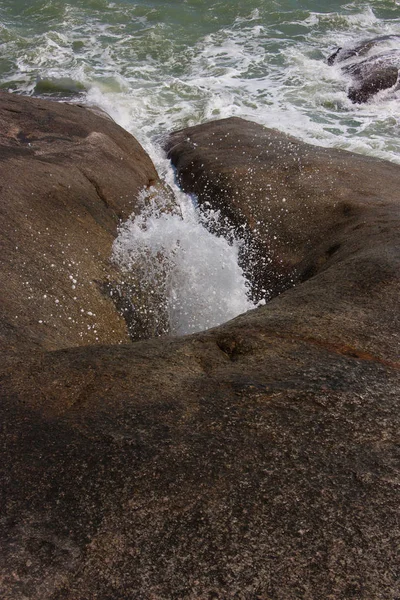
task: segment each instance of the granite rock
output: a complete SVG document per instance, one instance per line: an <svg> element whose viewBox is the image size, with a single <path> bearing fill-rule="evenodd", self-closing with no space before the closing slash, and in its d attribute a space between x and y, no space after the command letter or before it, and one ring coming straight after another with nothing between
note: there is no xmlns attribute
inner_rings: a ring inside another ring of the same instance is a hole
<svg viewBox="0 0 400 600"><path fill-rule="evenodd" d="M169 599L308 600L328 599L391 600L400 596L399 561L399 266L399 167L365 157L312 147L244 120L232 119L185 130L171 136L170 152L185 189L218 206L233 222L245 227L268 258L273 253L273 275L264 276L271 287L271 302L215 329L182 338L160 338L130 344L64 348L54 351L6 352L0 364L2 442L1 447L2 508L0 522L0 596L5 600ZM281 293L282 281L289 272L296 283Z"/></svg>

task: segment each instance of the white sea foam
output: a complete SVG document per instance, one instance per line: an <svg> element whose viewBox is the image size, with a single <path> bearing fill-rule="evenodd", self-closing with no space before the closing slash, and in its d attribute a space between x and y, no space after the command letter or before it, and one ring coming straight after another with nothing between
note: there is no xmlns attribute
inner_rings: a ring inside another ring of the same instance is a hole
<svg viewBox="0 0 400 600"><path fill-rule="evenodd" d="M133 3L103 3L102 9L87 11L82 7L68 5L63 12L63 24L55 31L48 30L6 41L2 48L4 56L14 60L15 71L4 75L3 82L15 80L17 90L33 93L37 78L54 81L69 79L82 85L88 92L88 101L102 106L123 126L136 135L147 149L156 134L212 119L237 115L289 132L307 141L354 150L399 162L400 142L396 143L400 118L399 104L389 95L381 92L368 106L353 105L346 96L347 82L338 68L328 67L324 59L337 47L369 37L400 33L400 18L377 18L375 8L380 2L347 4L340 12L276 12L274 18L260 8L238 15L231 23L196 36L192 30L186 45L174 39L173 28L157 18L157 9ZM297 28L295 39L288 34L291 28Z"/></svg>
<svg viewBox="0 0 400 600"><path fill-rule="evenodd" d="M162 193L150 199L143 196L143 209L139 215L133 217L122 226L113 247L113 258L123 270L137 270L138 264L147 277L146 293L163 297L168 317L170 333L178 335L191 333L212 327L254 307L253 303L248 299L248 289L246 280L238 263L239 242L235 241L231 244L225 239L212 234L204 226L198 212L189 198L180 194L180 203L174 208ZM144 307L138 306L136 310L140 311Z"/></svg>

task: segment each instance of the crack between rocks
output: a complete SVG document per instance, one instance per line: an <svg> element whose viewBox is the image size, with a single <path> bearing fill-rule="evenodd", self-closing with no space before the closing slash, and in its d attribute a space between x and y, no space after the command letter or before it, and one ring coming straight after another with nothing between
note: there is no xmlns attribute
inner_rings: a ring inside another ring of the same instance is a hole
<svg viewBox="0 0 400 600"><path fill-rule="evenodd" d="M23 111L19 109L15 109L7 107L2 107L2 110L13 113L17 114L21 114L22 112Z"/></svg>
<svg viewBox="0 0 400 600"><path fill-rule="evenodd" d="M94 188L96 192L97 195L104 204L107 209L112 209L107 199L103 193L100 186L96 181L95 179L90 177L85 171L79 168L79 170L85 178Z"/></svg>

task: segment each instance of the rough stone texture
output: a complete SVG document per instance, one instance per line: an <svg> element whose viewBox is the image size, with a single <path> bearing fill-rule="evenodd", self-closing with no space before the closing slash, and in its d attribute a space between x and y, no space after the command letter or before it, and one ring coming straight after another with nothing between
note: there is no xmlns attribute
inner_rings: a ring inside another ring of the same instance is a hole
<svg viewBox="0 0 400 600"><path fill-rule="evenodd" d="M13 349L21 344L50 349L86 344L128 341L126 325L115 309L103 283L114 275L110 263L111 246L119 221L128 217L135 208L139 190L157 181L157 174L149 158L133 137L100 112L96 114L82 107L0 93L0 217L1 225L0 272L1 306L0 341Z"/></svg>
<svg viewBox="0 0 400 600"><path fill-rule="evenodd" d="M172 155L186 187L191 183L201 197L203 186L212 187L220 207L252 226L261 219L266 252L274 233L282 237L273 248L283 263L307 276L299 265L310 266L307 279L262 307L208 332L178 339L151 340L129 345L63 349L53 352L6 354L0 364L1 389L0 422L3 428L0 463L3 496L0 523L0 597L5 600L169 599L306 600L391 600L400 597L399 464L399 201L393 185L400 180L399 167L363 157L313 148L255 125L235 119L186 130L174 136ZM248 209L225 191L228 184L255 207ZM283 193L289 210L281 213ZM272 169L277 154L281 165Z"/></svg>
<svg viewBox="0 0 400 600"><path fill-rule="evenodd" d="M344 241L348 252L351 244L354 251L368 239L384 237L384 228L390 227L389 235L396 239L396 229L390 225L392 219L398 219L398 203L399 167L393 164L344 151L313 146L281 133L238 118L231 118L178 131L170 136L166 145L184 191L196 194L201 205L208 204L221 211L223 216L239 230L250 231L250 245L255 245L256 261L245 261L244 268L250 271L258 288L266 288L268 297L295 283L304 281L334 263L343 263ZM369 245L363 252L371 252Z"/></svg>

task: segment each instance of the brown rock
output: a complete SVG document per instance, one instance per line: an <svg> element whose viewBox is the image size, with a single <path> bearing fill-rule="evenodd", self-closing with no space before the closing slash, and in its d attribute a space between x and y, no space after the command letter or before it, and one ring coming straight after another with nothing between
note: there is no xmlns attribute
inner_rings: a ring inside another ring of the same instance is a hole
<svg viewBox="0 0 400 600"><path fill-rule="evenodd" d="M393 346L393 334L398 331L398 276L399 258L398 245L400 172L398 165L344 151L313 146L281 133L238 118L232 118L191 128L172 134L168 141L169 154L184 190L197 194L200 203L207 202L217 209L238 229L242 226L249 234L252 255L249 262L243 257L244 267L255 279L255 293L260 296L260 288L266 288L268 298L295 284L299 286L267 307L268 320L278 311L284 328L293 321L312 337L327 337L340 343L349 343L375 351L379 345L388 357L398 357L398 351Z"/></svg>
<svg viewBox="0 0 400 600"><path fill-rule="evenodd" d="M138 192L144 187L157 181L157 175L149 158L134 138L99 111L95 113L82 107L0 93L0 122L1 240L0 267L1 310L0 343L14 348L21 345L50 349L99 343L116 343L129 340L124 319L117 313L104 282L116 277L110 265L111 247L119 220L127 218L136 207Z"/></svg>
<svg viewBox="0 0 400 600"><path fill-rule="evenodd" d="M146 341L124 346L96 346L26 354L6 354L0 365L1 390L0 421L3 427L0 462L3 497L0 524L0 595L5 600L170 599L318 600L322 599L392 600L400 595L398 566L400 542L399 519L399 282L398 199L399 167L363 157L311 147L236 119L190 129L174 136L173 156L187 188L192 168L201 180L190 185L203 198L203 185L213 185L216 203L233 219L238 216L252 234L253 220L262 220L261 241L269 253L276 226L275 265L297 273L298 283L264 306L215 329L189 337ZM263 159L252 160L251 136ZM238 204L237 197L252 199L251 204ZM289 209L281 212L283 192ZM294 149L301 151L295 168ZM229 195L227 185L239 194Z"/></svg>

